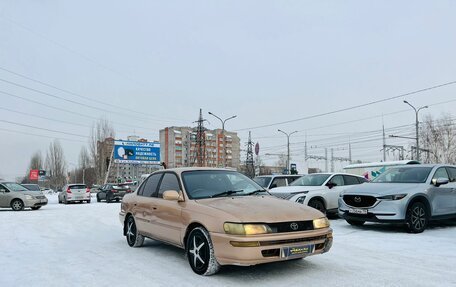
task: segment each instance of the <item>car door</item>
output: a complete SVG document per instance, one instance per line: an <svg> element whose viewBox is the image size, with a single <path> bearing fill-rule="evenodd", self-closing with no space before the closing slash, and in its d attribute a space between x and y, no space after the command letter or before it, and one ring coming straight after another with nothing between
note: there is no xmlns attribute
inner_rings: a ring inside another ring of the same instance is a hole
<svg viewBox="0 0 456 287"><path fill-rule="evenodd" d="M137 227L140 232L154 238L160 238L156 228L156 219L157 202L158 186L163 173L157 173L150 176L144 183L144 187L141 191L141 194L138 194L137 201L134 208L134 214L136 221Z"/></svg>
<svg viewBox="0 0 456 287"><path fill-rule="evenodd" d="M432 185L430 188L431 205L433 210L432 214L433 216L444 215L454 213L453 204L453 189L449 182L448 184L437 186ZM435 172L431 180L435 180L439 178L444 178L449 179L448 173L445 167L439 167Z"/></svg>
<svg viewBox="0 0 456 287"><path fill-rule="evenodd" d="M184 227L182 221L182 202L171 200L167 200L163 199L163 193L168 190L174 190L178 192L182 191L177 175L172 172L166 172L162 178L160 184L158 191L157 204L157 209L155 210L156 220L156 230L162 240L178 245L181 245L181 232Z"/></svg>
<svg viewBox="0 0 456 287"><path fill-rule="evenodd" d="M452 205L451 209L452 213L456 213L456 167L447 167L447 171L449 175L449 181L448 187L450 187L452 189L451 193L452 197Z"/></svg>
<svg viewBox="0 0 456 287"><path fill-rule="evenodd" d="M325 208L329 210L333 209L337 209L338 207L338 200L340 192L344 190L346 188L345 185L344 180L342 175L341 175L335 174L337 175L333 175L327 182L334 185L330 188L328 188L325 192L327 203L327 207Z"/></svg>
<svg viewBox="0 0 456 287"><path fill-rule="evenodd" d="M4 190L2 191L0 191L0 207L9 207L10 201L10 193L6 187L1 184L0 185L0 190Z"/></svg>

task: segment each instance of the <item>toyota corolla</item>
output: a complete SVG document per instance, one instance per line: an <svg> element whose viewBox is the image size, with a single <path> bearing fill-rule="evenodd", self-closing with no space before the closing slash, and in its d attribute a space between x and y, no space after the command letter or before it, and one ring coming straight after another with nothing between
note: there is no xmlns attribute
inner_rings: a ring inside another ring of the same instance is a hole
<svg viewBox="0 0 456 287"><path fill-rule="evenodd" d="M245 266L306 257L327 252L332 246L332 232L327 219L321 212L312 208L275 198L251 179L237 172L223 169L197 168L183 168L158 171L149 176L134 193L125 196L121 205L120 220L123 225L123 233L129 246L138 247L142 245L145 238L155 239L185 249L189 264L194 272L201 275L211 275L217 272L222 265L241 265Z"/></svg>

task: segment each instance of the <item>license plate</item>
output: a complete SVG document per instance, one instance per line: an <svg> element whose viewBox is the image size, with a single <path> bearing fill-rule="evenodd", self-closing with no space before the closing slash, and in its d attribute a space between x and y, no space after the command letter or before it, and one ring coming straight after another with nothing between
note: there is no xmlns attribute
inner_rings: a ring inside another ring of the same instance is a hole
<svg viewBox="0 0 456 287"><path fill-rule="evenodd" d="M80 196L75 197L76 200L79 200L83 198Z"/></svg>
<svg viewBox="0 0 456 287"><path fill-rule="evenodd" d="M314 248L314 245L305 245L305 246L285 247L282 248L282 257L288 257L301 256L312 253Z"/></svg>
<svg viewBox="0 0 456 287"><path fill-rule="evenodd" d="M367 215L368 211L367 209L356 209L350 208L349 211L349 213L356 214L358 214Z"/></svg>

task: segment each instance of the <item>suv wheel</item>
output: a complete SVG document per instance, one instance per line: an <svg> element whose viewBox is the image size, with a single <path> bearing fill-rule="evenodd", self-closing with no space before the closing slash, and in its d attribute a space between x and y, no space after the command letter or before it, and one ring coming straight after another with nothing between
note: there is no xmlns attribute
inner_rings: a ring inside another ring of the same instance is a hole
<svg viewBox="0 0 456 287"><path fill-rule="evenodd" d="M318 199L311 199L307 205L318 210L324 214L326 215L326 209L322 201Z"/></svg>
<svg viewBox="0 0 456 287"><path fill-rule="evenodd" d="M198 274L207 276L212 275L218 272L220 268L220 265L217 261L214 254L214 248L207 230L201 227L195 227L190 233L187 240L186 245L186 251L189 263L193 271Z"/></svg>
<svg viewBox="0 0 456 287"><path fill-rule="evenodd" d="M428 213L426 207L423 203L419 202L415 202L408 207L406 217L406 221L407 231L411 233L419 233L423 232L426 228L428 223Z"/></svg>
<svg viewBox="0 0 456 287"><path fill-rule="evenodd" d="M107 203L111 203L112 201L112 197L113 197L112 193L107 193L106 196L106 201Z"/></svg>
<svg viewBox="0 0 456 287"><path fill-rule="evenodd" d="M14 211L22 211L24 208L24 202L23 204L22 200L18 199L14 199L11 203L11 207L13 210Z"/></svg>
<svg viewBox="0 0 456 287"><path fill-rule="evenodd" d="M352 220L348 219L346 220L350 225L357 226L362 226L365 222L366 221L358 220Z"/></svg>
<svg viewBox="0 0 456 287"><path fill-rule="evenodd" d="M137 229L133 216L129 216L125 222L126 226L125 225L126 231L126 236L127 242L130 247L139 247L143 245L144 240L144 236L140 235Z"/></svg>

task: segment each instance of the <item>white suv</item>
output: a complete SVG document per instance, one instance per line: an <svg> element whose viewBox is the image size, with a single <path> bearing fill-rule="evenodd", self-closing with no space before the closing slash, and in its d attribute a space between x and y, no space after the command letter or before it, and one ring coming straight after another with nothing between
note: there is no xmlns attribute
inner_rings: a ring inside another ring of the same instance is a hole
<svg viewBox="0 0 456 287"><path fill-rule="evenodd" d="M271 194L277 197L288 200L307 205L317 209L324 213L337 213L338 207L338 200L340 192L354 186L368 181L363 177L355 175L342 173L316 173L303 176L293 182L288 186L275 188L270 190Z"/></svg>
<svg viewBox="0 0 456 287"><path fill-rule="evenodd" d="M281 174L279 175L266 175L256 176L256 177L252 179L257 183L264 188L270 189L289 185L294 181L302 176L303 175L285 175Z"/></svg>

